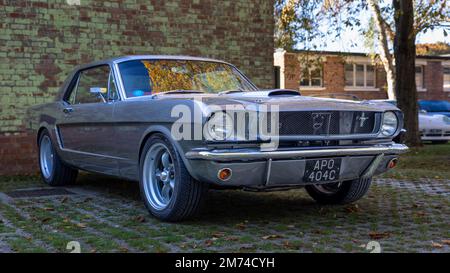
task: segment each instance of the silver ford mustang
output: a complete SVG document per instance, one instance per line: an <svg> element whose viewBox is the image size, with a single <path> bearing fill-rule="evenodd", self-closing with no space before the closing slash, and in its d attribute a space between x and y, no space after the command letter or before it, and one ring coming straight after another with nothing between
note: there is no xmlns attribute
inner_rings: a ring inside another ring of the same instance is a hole
<svg viewBox="0 0 450 273"><path fill-rule="evenodd" d="M317 203L340 204L357 201L367 192L373 176L385 172L397 164L397 156L408 149L405 145L394 143L393 139L402 132L403 118L399 109L389 103L365 102L305 97L295 90L260 90L233 65L213 59L175 56L126 56L79 66L70 74L63 85L55 102L32 107L28 112L28 126L36 132L39 151L39 161L42 178L48 185L57 186L73 183L79 170L100 173L139 182L143 201L152 215L165 221L178 221L194 215L200 208L209 187L222 188L236 188L259 191L304 187Z"/></svg>

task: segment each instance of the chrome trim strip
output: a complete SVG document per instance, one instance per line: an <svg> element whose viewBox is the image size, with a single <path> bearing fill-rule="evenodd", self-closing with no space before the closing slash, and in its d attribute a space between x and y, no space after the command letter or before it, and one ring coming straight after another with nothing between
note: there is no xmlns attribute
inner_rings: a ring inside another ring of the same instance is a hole
<svg viewBox="0 0 450 273"><path fill-rule="evenodd" d="M388 145L379 145L368 147L342 148L319 149L311 150L300 150L278 151L259 151L251 150L229 151L220 151L216 150L208 151L190 151L185 154L187 159L197 159L219 161L249 160L272 159L290 159L299 157L306 158L333 156L360 156L358 155L401 154L407 152L409 148L405 145L401 144L392 144Z"/></svg>
<svg viewBox="0 0 450 273"><path fill-rule="evenodd" d="M266 165L266 178L265 185L267 186L269 183L271 172L272 164L272 160L273 159L269 158Z"/></svg>
<svg viewBox="0 0 450 273"><path fill-rule="evenodd" d="M68 152L76 154L84 155L88 156L97 157L101 157L118 160L124 160L124 158L107 155L91 153L89 152L79 151L67 148L61 148L61 151Z"/></svg>

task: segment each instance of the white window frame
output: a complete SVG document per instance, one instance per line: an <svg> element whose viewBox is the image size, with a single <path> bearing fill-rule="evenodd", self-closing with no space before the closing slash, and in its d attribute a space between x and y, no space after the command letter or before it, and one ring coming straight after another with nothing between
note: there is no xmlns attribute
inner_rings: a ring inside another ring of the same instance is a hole
<svg viewBox="0 0 450 273"><path fill-rule="evenodd" d="M353 85L349 86L350 85L346 85L345 86L344 90L349 91L379 91L379 88L376 87L377 80L376 73L376 67L374 64L368 63L361 63L356 62L352 63L348 63L344 65L353 65ZM364 86L356 86L356 65L362 65L364 68L363 74L364 80ZM370 66L368 65L373 66L374 70L374 85L372 86L367 86L367 66ZM345 84L346 84L345 74L346 74L345 66L344 67L344 80Z"/></svg>
<svg viewBox="0 0 450 273"><path fill-rule="evenodd" d="M300 90L325 90L323 76L324 78L323 70L323 66L321 66L319 67L320 71L320 86L312 85L312 81L313 77L311 75L313 70L317 69L317 67L308 67L308 85L302 85L303 75L302 70L300 73L300 79L299 86ZM314 77L314 79L319 79L316 77Z"/></svg>
<svg viewBox="0 0 450 273"><path fill-rule="evenodd" d="M450 71L450 64L448 65L443 65L443 86L444 92L450 92L450 87L447 87L446 89L445 84L445 76L444 69L449 69ZM448 74L449 76L450 78L450 73Z"/></svg>
<svg viewBox="0 0 450 273"><path fill-rule="evenodd" d="M425 86L424 85L424 77L425 65L421 64L416 64L415 69L416 70L417 67L421 67L421 72L422 84L421 86L417 86L417 81L416 84L416 88L418 92L426 92L427 90ZM415 72L415 78L417 73Z"/></svg>

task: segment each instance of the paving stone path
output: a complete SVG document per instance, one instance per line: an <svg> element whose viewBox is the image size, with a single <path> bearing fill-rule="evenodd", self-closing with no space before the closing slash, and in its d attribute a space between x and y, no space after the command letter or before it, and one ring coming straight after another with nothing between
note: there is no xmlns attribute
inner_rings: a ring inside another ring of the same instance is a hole
<svg viewBox="0 0 450 273"><path fill-rule="evenodd" d="M355 204L342 206L321 206L314 203L302 189L282 192L256 193L237 191L211 191L205 210L198 218L178 224L160 222L150 217L139 198L138 186L134 183L119 182L99 183L88 181L76 186L64 188L74 194L36 197L11 198L6 193L0 193L0 252L68 252L67 243L74 241L80 244L81 252L294 252L367 252L369 242L378 244L382 252L449 252L450 180L424 180L415 182L386 179L374 180L372 188L366 197Z"/></svg>

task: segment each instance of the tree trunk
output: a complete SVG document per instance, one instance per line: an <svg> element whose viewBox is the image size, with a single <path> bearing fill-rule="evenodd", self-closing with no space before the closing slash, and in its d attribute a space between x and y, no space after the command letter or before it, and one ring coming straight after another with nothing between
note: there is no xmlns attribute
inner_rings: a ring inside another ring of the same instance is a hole
<svg viewBox="0 0 450 273"><path fill-rule="evenodd" d="M414 12L413 1L409 0L393 0L395 25L394 53L395 59L395 71L396 75L395 88L399 108L403 111L405 119L405 129L407 130L406 139L406 143L412 146L420 146L421 144L418 126L418 110L417 95L415 79L415 59L416 55L415 46L415 33L413 28L414 20Z"/></svg>
<svg viewBox="0 0 450 273"><path fill-rule="evenodd" d="M394 62L391 54L389 51L388 41L387 36L386 23L383 18L378 4L375 0L368 0L369 7L372 12L374 16L375 24L377 28L378 32L378 39L380 51L380 57L384 68L386 73L386 78L388 87L387 90L388 98L391 100L395 100L396 98L394 89L395 85L394 66Z"/></svg>

